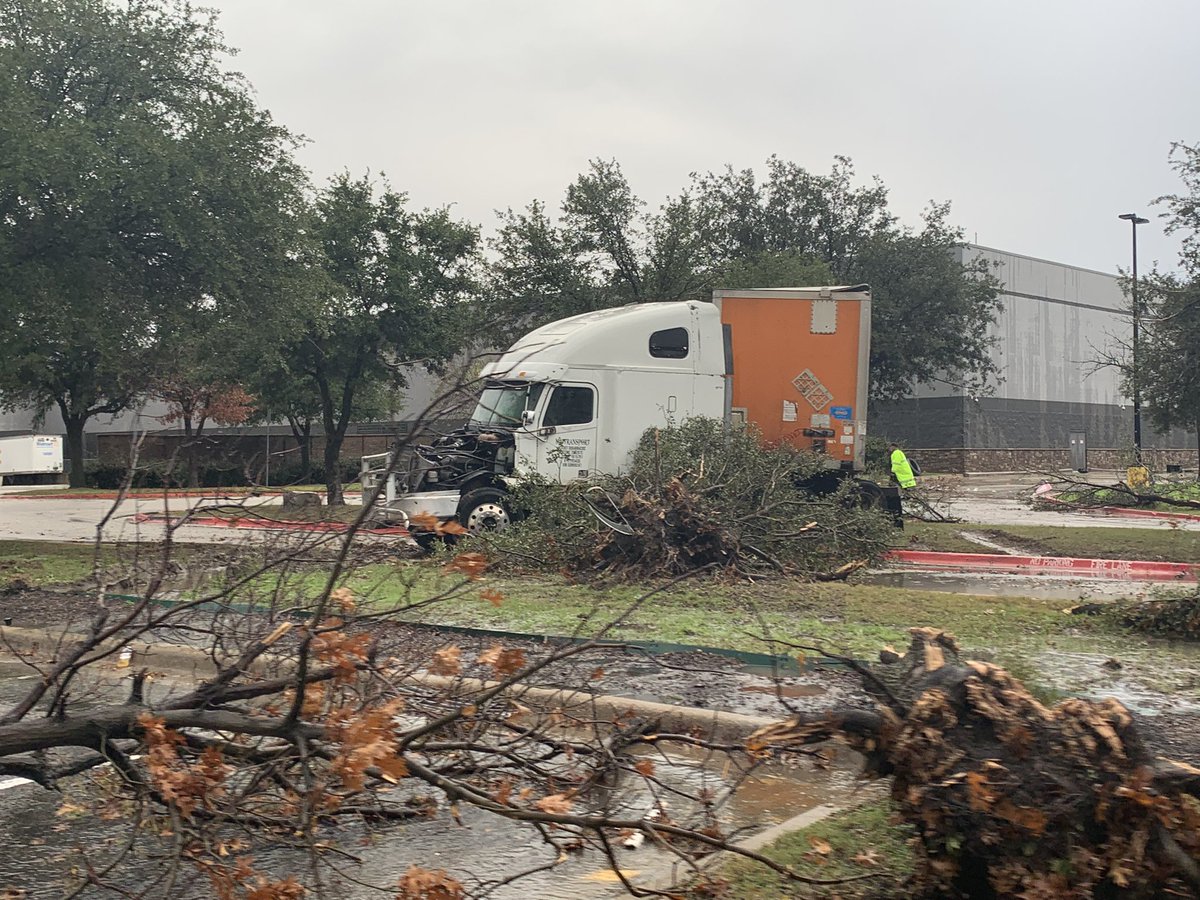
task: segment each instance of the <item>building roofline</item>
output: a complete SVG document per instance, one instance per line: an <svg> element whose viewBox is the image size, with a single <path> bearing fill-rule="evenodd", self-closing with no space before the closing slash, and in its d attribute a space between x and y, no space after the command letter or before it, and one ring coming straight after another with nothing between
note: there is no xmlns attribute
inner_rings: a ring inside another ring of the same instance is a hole
<svg viewBox="0 0 1200 900"><path fill-rule="evenodd" d="M959 245L965 248L980 250L1006 255L1041 263L1058 266L1099 275L1119 280L1120 275L1115 273L1102 271L1085 267L1072 265L1058 261L1014 252L971 242L964 242Z"/></svg>

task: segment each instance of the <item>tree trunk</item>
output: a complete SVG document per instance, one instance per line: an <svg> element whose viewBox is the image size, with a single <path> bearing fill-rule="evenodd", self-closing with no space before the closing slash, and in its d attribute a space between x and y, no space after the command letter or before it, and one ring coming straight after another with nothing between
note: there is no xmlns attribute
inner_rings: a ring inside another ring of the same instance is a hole
<svg viewBox="0 0 1200 900"><path fill-rule="evenodd" d="M300 456L300 483L306 483L311 479L312 467L311 419L301 420L297 417L289 415L287 419L294 438L298 445Z"/></svg>
<svg viewBox="0 0 1200 900"><path fill-rule="evenodd" d="M69 462L69 486L75 488L86 487L86 476L84 468L84 427L88 417L86 413L70 413L64 404L60 404L60 409L62 413L66 429L67 454Z"/></svg>
<svg viewBox="0 0 1200 900"><path fill-rule="evenodd" d="M327 505L331 507L344 505L343 486L340 465L340 452L344 439L344 433L340 430L335 430L331 433L327 433L325 437L324 459L327 494Z"/></svg>
<svg viewBox="0 0 1200 900"><path fill-rule="evenodd" d="M197 436L194 432L190 415L185 413L182 419L185 432L185 440L184 447L187 470L187 488L199 488L199 464L198 459Z"/></svg>

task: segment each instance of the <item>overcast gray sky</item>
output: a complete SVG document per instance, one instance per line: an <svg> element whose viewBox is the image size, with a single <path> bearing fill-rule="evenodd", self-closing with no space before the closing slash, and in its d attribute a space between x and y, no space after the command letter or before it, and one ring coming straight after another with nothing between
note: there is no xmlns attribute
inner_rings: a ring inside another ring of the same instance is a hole
<svg viewBox="0 0 1200 900"><path fill-rule="evenodd" d="M1108 272L1129 264L1129 226L1115 215L1134 210L1153 219L1139 234L1142 267L1155 258L1174 266L1177 241L1166 238L1149 200L1180 185L1166 164L1170 141L1200 142L1200 3L1195 0L670 0L338 0L209 0L263 106L310 140L300 157L319 180L339 170L383 172L422 207L454 203L457 215L492 228L495 210L541 198L557 205L567 185L593 157L618 158L638 195L653 205L685 185L689 173L732 165L759 168L771 153L823 172L837 153L851 156L861 177L881 176L901 217L913 223L929 199L949 199L968 241Z"/></svg>

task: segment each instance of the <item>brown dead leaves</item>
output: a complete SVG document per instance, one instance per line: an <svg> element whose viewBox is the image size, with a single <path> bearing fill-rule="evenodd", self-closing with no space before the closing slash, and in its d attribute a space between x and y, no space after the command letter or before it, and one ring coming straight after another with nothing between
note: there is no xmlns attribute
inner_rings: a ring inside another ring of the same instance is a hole
<svg viewBox="0 0 1200 900"><path fill-rule="evenodd" d="M520 672L528 665L525 651L520 648L506 648L498 643L480 653L476 658L476 664L489 667L496 678L504 678ZM455 677L461 674L463 670L462 649L456 645L451 645L435 650L427 667L428 671L432 674L445 677Z"/></svg>
<svg viewBox="0 0 1200 900"><path fill-rule="evenodd" d="M233 865L224 865L202 860L197 864L208 877L216 900L299 900L306 895L306 888L292 877L280 880L274 880L254 869L252 857L242 856L236 859Z"/></svg>
<svg viewBox="0 0 1200 900"><path fill-rule="evenodd" d="M409 526L412 531L443 536L461 536L467 534L468 530L458 522L454 520L443 521L429 513L419 513L410 517Z"/></svg>
<svg viewBox="0 0 1200 900"><path fill-rule="evenodd" d="M354 634L343 631L344 623L341 619L330 619L321 623L320 630L312 637L311 648L314 655L321 661L335 670L335 683L345 684L354 680L361 665L369 658L371 650L371 636L365 632Z"/></svg>
<svg viewBox="0 0 1200 900"><path fill-rule="evenodd" d="M364 789L368 770L374 769L382 779L393 783L407 776L409 770L398 754L396 718L404 707L404 698L397 698L385 704L373 707L356 715L343 714L333 716L327 729L330 740L339 745L339 750L329 765L347 791L360 791Z"/></svg>
<svg viewBox="0 0 1200 900"><path fill-rule="evenodd" d="M524 650L519 648L505 648L498 644L480 654L477 659L478 663L491 667L496 677L506 677L521 671L526 665L526 655Z"/></svg>
<svg viewBox="0 0 1200 900"><path fill-rule="evenodd" d="M412 864L399 881L399 890L395 900L465 900L467 895L463 884L442 870L429 870Z"/></svg>
<svg viewBox="0 0 1200 900"><path fill-rule="evenodd" d="M482 553L473 552L458 554L443 567L446 572L460 574L473 581L481 578L488 568L488 563L486 558Z"/></svg>
<svg viewBox="0 0 1200 900"><path fill-rule="evenodd" d="M217 748L210 746L203 751L197 762L189 764L179 756L179 748L186 743L183 735L166 727L163 719L144 713L137 718L147 748L146 765L156 788L164 801L173 806L185 818L191 819L198 807L209 808L225 795L225 779L233 771Z"/></svg>
<svg viewBox="0 0 1200 900"><path fill-rule="evenodd" d="M351 590L345 587L334 589L330 594L330 601L345 615L352 614L356 608L356 604L354 596Z"/></svg>
<svg viewBox="0 0 1200 900"><path fill-rule="evenodd" d="M545 813L564 816L570 813L572 806L572 791L544 796L535 803L536 808Z"/></svg>
<svg viewBox="0 0 1200 900"><path fill-rule="evenodd" d="M451 645L434 651L432 660L428 666L428 671L435 675L449 677L458 676L461 671L461 647Z"/></svg>

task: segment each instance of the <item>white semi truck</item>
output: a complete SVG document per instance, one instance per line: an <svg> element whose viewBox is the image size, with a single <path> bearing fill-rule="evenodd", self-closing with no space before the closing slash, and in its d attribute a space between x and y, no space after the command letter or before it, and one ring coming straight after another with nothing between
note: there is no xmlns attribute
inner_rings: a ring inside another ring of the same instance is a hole
<svg viewBox="0 0 1200 900"><path fill-rule="evenodd" d="M505 493L514 480L533 472L560 483L621 472L646 430L704 416L735 424L753 423L766 441L785 442L829 457L829 477L813 487L826 490L863 469L870 341L870 294L867 286L715 291L711 302L694 301L645 303L591 312L554 322L530 332L484 369L482 394L468 423L430 444L416 447L409 467L389 474L391 454L363 457L362 480L365 499L387 476L378 505L380 517L391 522L456 519L471 532L507 527L512 519ZM899 510L897 492L863 481L868 500Z"/></svg>

